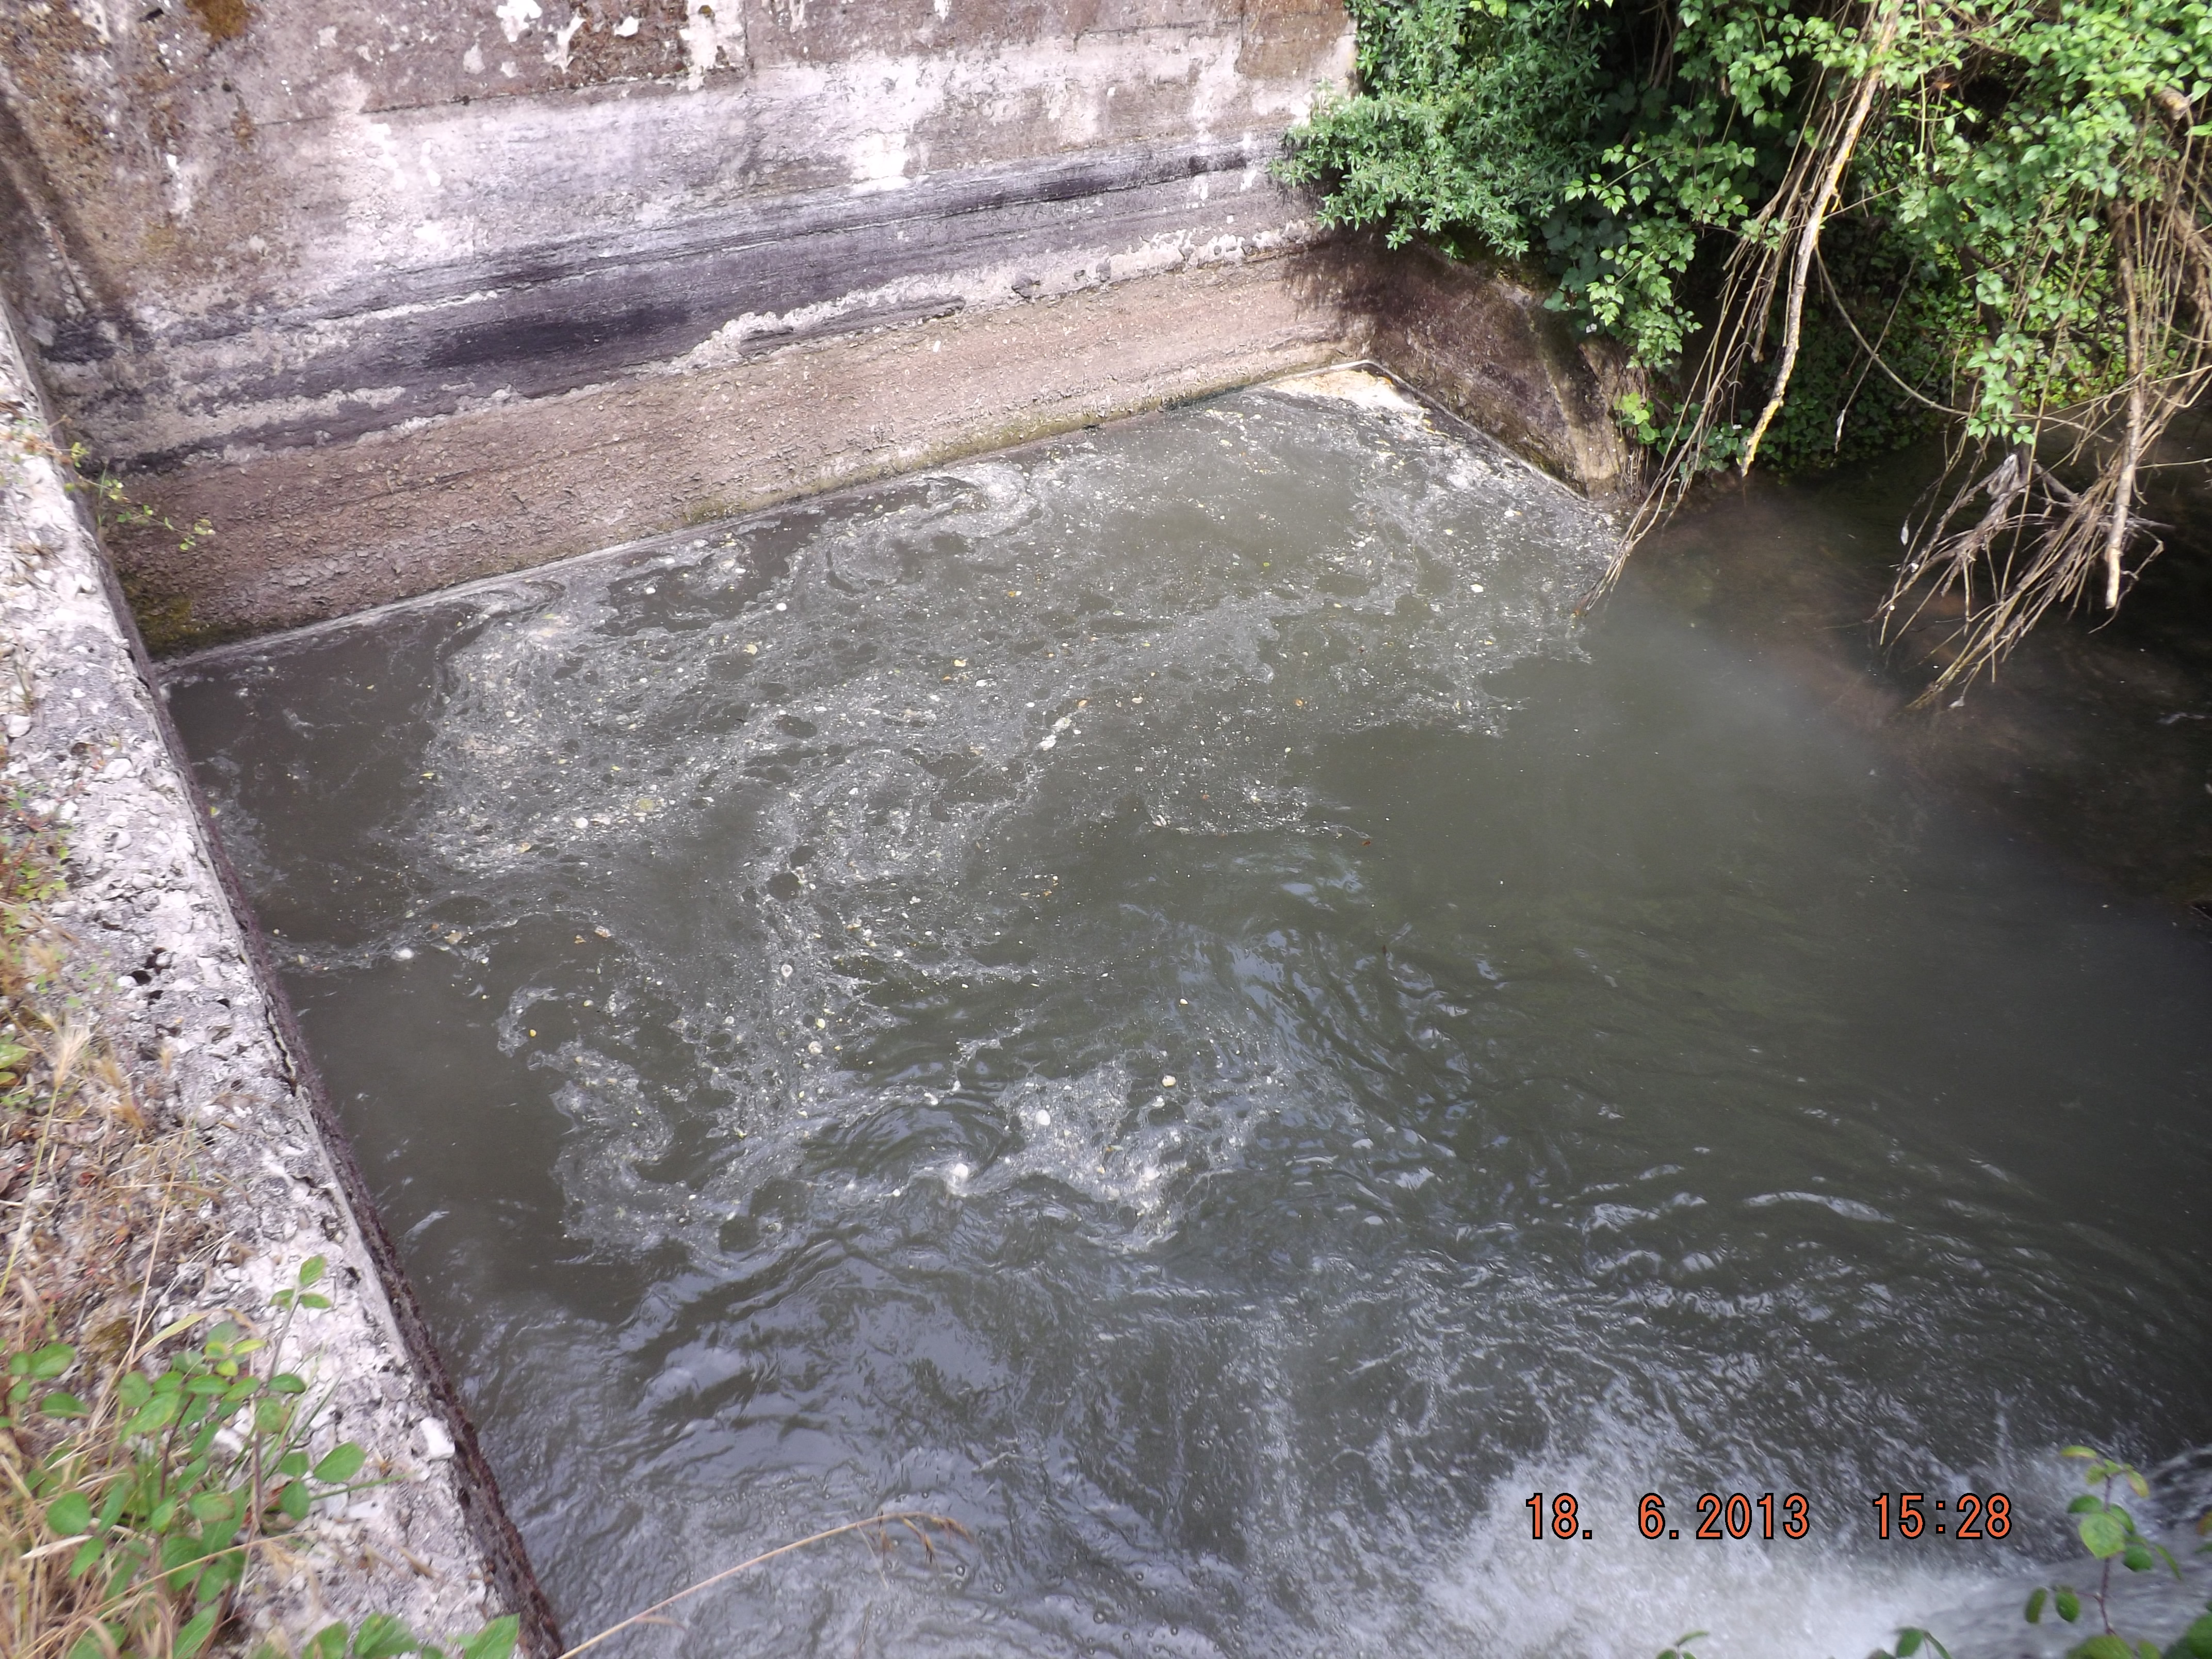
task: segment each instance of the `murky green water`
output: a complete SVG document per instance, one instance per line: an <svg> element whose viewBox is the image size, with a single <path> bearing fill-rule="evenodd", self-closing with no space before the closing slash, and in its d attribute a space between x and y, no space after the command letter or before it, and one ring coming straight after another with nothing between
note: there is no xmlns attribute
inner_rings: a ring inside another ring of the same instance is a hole
<svg viewBox="0 0 2212 1659"><path fill-rule="evenodd" d="M1859 671L1769 649L1677 559L1632 582L1584 624L1568 614L1607 551L1578 503L1401 410L1259 391L813 506L618 561L583 564L185 665L172 698L330 1079L571 1639L750 1552L886 1505L946 1511L975 1541L935 1572L841 1543L736 1581L627 1650L675 1654L1639 1655L1695 1626L1709 1656L1860 1655L1906 1619L1936 1623L1960 1652L2017 1652L2015 1589L2060 1549L2051 1449L2085 1437L2164 1460L2156 1514L2192 1519L2212 1419L2207 1361L2212 956L2174 908L2105 880L1944 782L1847 694ZM1877 1542L1869 1495L2011 1493L2009 1539ZM1693 1541L1696 1497L1805 1493L1808 1537ZM1838 496L1749 538L1844 537L1865 503ZM1591 1539L1529 1540L1528 1497L1566 1491ZM1655 1489L1684 1536L1647 1542L1633 1517Z"/></svg>

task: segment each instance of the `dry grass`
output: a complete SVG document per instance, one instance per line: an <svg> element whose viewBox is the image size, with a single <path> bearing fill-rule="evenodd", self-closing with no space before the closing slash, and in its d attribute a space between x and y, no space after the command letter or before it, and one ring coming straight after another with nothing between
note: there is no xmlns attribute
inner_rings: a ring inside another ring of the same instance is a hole
<svg viewBox="0 0 2212 1659"><path fill-rule="evenodd" d="M48 1382L103 1402L118 1378L147 1353L149 1315L179 1267L222 1249L216 1197L195 1176L191 1139L168 1116L158 1073L135 1078L110 1041L97 983L87 983L72 936L49 912L65 890L60 831L15 800L0 803L0 1355L15 1356L59 1342L77 1351L74 1370ZM35 1466L82 1435L84 1428L21 1407L0 1421L0 1651L29 1659L68 1654L90 1626L98 1595L89 1577L71 1578L70 1553L53 1549L33 1484ZM149 1633L156 1656L167 1650L157 1627Z"/></svg>

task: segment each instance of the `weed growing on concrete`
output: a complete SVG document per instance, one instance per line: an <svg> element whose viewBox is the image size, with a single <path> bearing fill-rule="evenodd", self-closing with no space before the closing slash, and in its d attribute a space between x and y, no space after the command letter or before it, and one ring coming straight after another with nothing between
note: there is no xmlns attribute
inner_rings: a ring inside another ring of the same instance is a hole
<svg viewBox="0 0 2212 1659"><path fill-rule="evenodd" d="M52 1341L9 1358L0 1433L0 1552L4 1550L7 1598L18 1611L10 1650L30 1659L191 1659L208 1648L234 1613L234 1595L255 1552L287 1552L315 1505L383 1482L362 1477L367 1457L358 1443L341 1441L316 1456L311 1449L320 1413L307 1379L279 1367L295 1314L331 1305L318 1290L325 1262L310 1258L273 1300L279 1320L267 1339L223 1318L152 1370L145 1360L211 1315L196 1315L132 1342L121 1364L105 1371L66 1342ZM311 1659L390 1659L404 1654L443 1655L391 1617L373 1615L355 1626L329 1625L306 1645ZM507 1617L456 1644L461 1659L506 1659L515 1642L516 1620Z"/></svg>
<svg viewBox="0 0 2212 1659"><path fill-rule="evenodd" d="M27 415L18 412L9 416L5 441L21 455L42 458L64 469L64 488L89 501L102 541L110 541L117 532L155 530L177 538L178 551L187 554L215 534L211 522L204 517L188 526L181 526L151 506L133 497L119 477L104 465L93 468L90 447L78 440L64 448L52 442Z"/></svg>
<svg viewBox="0 0 2212 1659"><path fill-rule="evenodd" d="M184 527L149 505L132 497L122 480L108 469L94 465L88 447L79 441L64 447L52 441L19 405L0 404L6 427L0 434L0 455L14 464L31 457L55 463L64 489L88 502L99 532L112 547L118 532L149 532L173 538L179 554L189 554L214 536L214 526L204 517ZM118 571L126 599L149 649L158 652L174 647L193 637L189 597L161 591L157 580L127 568Z"/></svg>
<svg viewBox="0 0 2212 1659"><path fill-rule="evenodd" d="M28 1105L33 1050L17 1017L25 994L46 985L58 964L50 951L41 951L34 939L40 908L66 890L61 866L66 852L58 829L31 815L27 799L17 792L0 812L0 1122L11 1120ZM0 1192L9 1181L0 1176Z"/></svg>

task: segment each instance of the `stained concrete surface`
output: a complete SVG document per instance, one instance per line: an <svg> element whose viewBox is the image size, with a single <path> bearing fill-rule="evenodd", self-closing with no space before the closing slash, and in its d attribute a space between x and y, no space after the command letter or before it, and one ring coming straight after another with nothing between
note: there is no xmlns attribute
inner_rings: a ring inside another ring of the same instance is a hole
<svg viewBox="0 0 2212 1659"><path fill-rule="evenodd" d="M217 530L187 558L157 526L112 544L157 649L282 626L1370 351L1560 475L1603 490L1620 473L1599 374L1527 286L1498 272L1421 266L1322 229L1312 201L1273 178L1286 130L1350 74L1350 26L1338 0L741 0L561 1L155 0L33 0L0 22L0 276L23 306L62 414L161 516Z"/></svg>
<svg viewBox="0 0 2212 1659"><path fill-rule="evenodd" d="M313 442L454 407L471 397L562 390L686 351L734 321L830 307L866 324L887 284L923 279L934 303L972 306L1105 279L1104 264L1173 244L1176 256L1249 251L1290 212L1258 167L1320 86L1345 82L1349 27L1336 0L1102 0L1054 6L987 0L606 6L494 0L212 0L122 7L95 0L40 0L10 10L0 46L7 177L20 206L5 252L7 277L69 415L112 461L169 460L229 445ZM209 27L216 4L235 28Z"/></svg>
<svg viewBox="0 0 2212 1659"><path fill-rule="evenodd" d="M926 319L665 375L625 380L565 396L498 404L343 446L272 451L223 468L186 469L163 477L155 499L180 524L207 516L219 527L214 540L180 555L174 541L149 534L125 544L132 579L149 592L186 596L191 630L203 638L307 621L847 483L1114 417L1346 356L1344 319L1333 302L1303 300L1278 263L1121 284L1030 305Z"/></svg>

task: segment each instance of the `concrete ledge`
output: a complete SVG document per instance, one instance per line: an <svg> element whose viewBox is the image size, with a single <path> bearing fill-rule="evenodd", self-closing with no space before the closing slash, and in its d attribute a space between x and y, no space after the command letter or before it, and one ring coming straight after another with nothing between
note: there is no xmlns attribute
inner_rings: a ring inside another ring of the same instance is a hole
<svg viewBox="0 0 2212 1659"><path fill-rule="evenodd" d="M331 1391L325 1432L358 1442L392 1484L307 1522L299 1543L309 1572L287 1578L266 1565L252 1568L242 1593L248 1620L298 1639L329 1619L393 1613L426 1637L470 1633L504 1609L520 1613L531 1651L550 1656L561 1644L458 1398L437 1363L396 1257L328 1108L217 845L98 546L52 462L12 447L0 479L0 609L14 656L3 781L70 829L70 897L53 907L52 925L110 988L94 1013L110 1050L139 1060L139 1095L193 1131L229 1249L227 1266L153 1286L158 1325L205 1309L258 1312L311 1254L326 1257L333 1307L295 1326L299 1365ZM50 427L9 316L0 307L0 410L40 432Z"/></svg>

